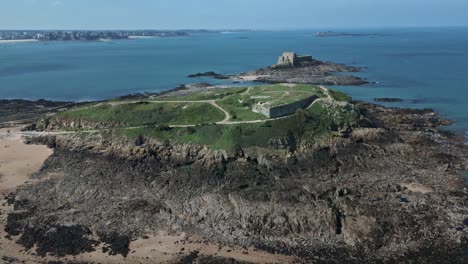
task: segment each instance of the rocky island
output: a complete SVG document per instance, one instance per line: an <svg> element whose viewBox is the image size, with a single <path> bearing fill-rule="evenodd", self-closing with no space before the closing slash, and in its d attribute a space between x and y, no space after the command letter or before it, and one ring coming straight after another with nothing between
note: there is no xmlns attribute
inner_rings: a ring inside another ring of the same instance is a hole
<svg viewBox="0 0 468 264"><path fill-rule="evenodd" d="M363 68L344 65L331 62L325 62L314 59L310 56L300 56L293 52L284 52L275 65L236 75L225 75L214 72L210 72L194 74L187 76L192 78L199 77L212 77L218 79L231 79L235 81L252 81L266 83L296 83L320 85L361 85L369 83L369 82L359 77L341 74L348 72L360 72Z"/></svg>
<svg viewBox="0 0 468 264"><path fill-rule="evenodd" d="M13 191L4 191L5 199L0 219L3 224L0 245L3 261L13 263L43 257L48 261L59 261L68 258L78 262L199 263L346 263L412 262L465 263L468 225L467 192L460 173L468 168L468 148L457 135L438 128L451 122L439 118L433 111L390 108L354 101L343 93L318 86L286 83L266 86L224 88L207 85L186 86L163 94L124 98L69 107L23 128L26 132L28 144L46 145L54 150L30 182ZM295 104L295 110L278 117L267 116L254 109L260 105L273 107L293 104L311 97L307 104Z"/></svg>
<svg viewBox="0 0 468 264"><path fill-rule="evenodd" d="M341 36L356 37L366 37L371 36L369 37L384 36L389 36L384 34L378 33L353 33L339 32L327 31L325 32L317 32L315 36L318 37L337 37Z"/></svg>

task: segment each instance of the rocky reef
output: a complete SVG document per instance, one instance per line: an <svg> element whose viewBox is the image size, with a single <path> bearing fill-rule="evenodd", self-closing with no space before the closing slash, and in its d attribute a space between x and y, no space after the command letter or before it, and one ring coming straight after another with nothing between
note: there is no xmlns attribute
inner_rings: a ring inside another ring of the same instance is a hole
<svg viewBox="0 0 468 264"><path fill-rule="evenodd" d="M160 231L196 234L213 241L299 256L306 263L418 262L463 263L467 249L468 219L467 193L459 173L468 169L468 150L455 134L439 130L438 126L449 124L430 110L392 109L365 103L353 102L365 115L367 125L313 142L306 142L297 137L295 149L248 148L229 151L211 149L203 145L160 142L146 138L130 141L101 133L57 135L31 139L31 143L46 144L55 150L35 178L40 179L38 183L24 186L8 197L8 202L14 205L15 211L9 215L6 231L26 248L35 248L38 254L71 255L92 250L104 250L112 254L128 255L128 244L134 239ZM104 249L98 246L98 242L104 242Z"/></svg>
<svg viewBox="0 0 468 264"><path fill-rule="evenodd" d="M211 77L217 79L229 79L230 77L229 75L225 75L221 74L211 71L207 72L188 75L187 77L189 78L206 77Z"/></svg>
<svg viewBox="0 0 468 264"><path fill-rule="evenodd" d="M253 81L271 83L298 83L320 85L361 85L369 83L369 82L359 77L350 75L338 74L345 72L358 72L362 70L362 68L349 66L346 65L312 59L313 60L295 64L294 66L288 65L276 65L259 69L257 70L240 74L235 78L253 80Z"/></svg>
<svg viewBox="0 0 468 264"><path fill-rule="evenodd" d="M312 60L298 63L293 66L288 64L279 65L275 65L236 75L226 75L217 73L212 71L203 73L192 74L187 77L191 78L204 77L211 77L217 79L231 79L235 81L243 80L246 81L253 81L265 83L296 83L320 85L361 85L369 83L368 81L356 76L340 74L346 72L359 72L364 68L344 65L331 62L326 62L315 59L310 59Z"/></svg>

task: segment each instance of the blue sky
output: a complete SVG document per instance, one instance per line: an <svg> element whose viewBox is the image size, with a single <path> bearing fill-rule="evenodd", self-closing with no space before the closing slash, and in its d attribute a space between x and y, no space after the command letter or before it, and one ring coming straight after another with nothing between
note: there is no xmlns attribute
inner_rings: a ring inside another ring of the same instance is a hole
<svg viewBox="0 0 468 264"><path fill-rule="evenodd" d="M220 29L234 28L259 29L346 28L351 27L403 27L468 26L468 0L0 0L0 29L185 29L189 28Z"/></svg>

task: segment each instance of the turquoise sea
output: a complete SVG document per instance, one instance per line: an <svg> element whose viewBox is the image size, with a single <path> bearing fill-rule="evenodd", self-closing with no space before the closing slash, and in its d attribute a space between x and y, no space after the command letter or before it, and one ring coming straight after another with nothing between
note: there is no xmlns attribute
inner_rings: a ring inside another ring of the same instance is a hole
<svg viewBox="0 0 468 264"><path fill-rule="evenodd" d="M357 99L371 101L377 97L397 97L409 100L402 103L390 103L385 105L401 107L432 108L457 122L450 128L468 132L468 28L419 28L415 29L376 29L371 31L383 34L379 36L353 37L349 36L318 38L313 36L318 30L286 31L266 31L207 33L181 38L165 38L99 42L64 42L0 44L0 98L47 99L73 100L78 101L107 98L143 91L153 92L167 90L184 83L199 82L224 83L207 79L189 79L185 77L189 74L207 71L229 74L242 72L273 64L283 51L293 51L303 54L310 54L319 59L359 66L369 67L360 75L378 83L359 87L336 87ZM362 33L370 31L349 29L345 31Z"/></svg>

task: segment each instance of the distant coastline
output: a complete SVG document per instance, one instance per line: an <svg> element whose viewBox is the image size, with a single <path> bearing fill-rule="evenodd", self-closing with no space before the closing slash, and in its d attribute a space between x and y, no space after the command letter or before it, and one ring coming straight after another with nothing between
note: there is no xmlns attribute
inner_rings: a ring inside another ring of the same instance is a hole
<svg viewBox="0 0 468 264"><path fill-rule="evenodd" d="M61 30L53 31L45 30L23 31L18 31L8 30L6 31L0 31L0 43L32 42L33 41L91 41L114 40L139 39L147 38L166 37L182 37L189 36L193 33L202 32L207 32L205 31L183 30L151 30L121 31L99 31L79 30L65 31Z"/></svg>
<svg viewBox="0 0 468 264"><path fill-rule="evenodd" d="M360 37L370 37L383 36L387 36L389 35L378 33L356 33L338 32L329 31L325 32L317 32L315 36L316 37L336 37L341 36Z"/></svg>
<svg viewBox="0 0 468 264"><path fill-rule="evenodd" d="M148 39L157 38L156 36L128 36L128 39Z"/></svg>
<svg viewBox="0 0 468 264"><path fill-rule="evenodd" d="M13 40L0 40L0 44L6 44L21 43L38 42L38 40L34 39L17 39Z"/></svg>

